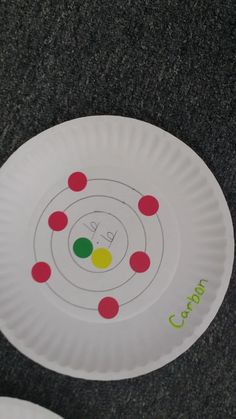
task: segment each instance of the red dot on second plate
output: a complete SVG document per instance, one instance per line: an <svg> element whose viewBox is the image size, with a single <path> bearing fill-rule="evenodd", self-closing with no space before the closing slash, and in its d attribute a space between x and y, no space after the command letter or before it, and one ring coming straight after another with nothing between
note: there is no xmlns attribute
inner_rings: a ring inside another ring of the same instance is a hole
<svg viewBox="0 0 236 419"><path fill-rule="evenodd" d="M38 262L33 266L31 271L32 277L36 282L42 283L48 281L51 275L51 269L49 265L45 262L41 262L43 261L39 262Z"/></svg>
<svg viewBox="0 0 236 419"><path fill-rule="evenodd" d="M141 213L147 216L150 216L155 215L159 208L159 203L157 199L153 196L149 195L145 195L147 196L144 196L139 200L138 207Z"/></svg>
<svg viewBox="0 0 236 419"><path fill-rule="evenodd" d="M136 251L138 252L133 253L130 258L130 266L135 272L140 273L144 272L148 270L150 266L150 259L146 252L140 251Z"/></svg>
<svg viewBox="0 0 236 419"><path fill-rule="evenodd" d="M87 183L87 178L85 174L81 172L75 172L71 174L68 179L68 185L71 190L77 192L82 190L86 187Z"/></svg>
<svg viewBox="0 0 236 419"><path fill-rule="evenodd" d="M109 319L113 318L118 314L119 310L119 305L116 299L112 297L105 297L101 300L100 301L98 307L99 314L104 318Z"/></svg>
<svg viewBox="0 0 236 419"><path fill-rule="evenodd" d="M56 231L60 231L64 229L67 225L68 224L68 220L67 215L63 212L60 211L56 211L49 216L48 221L49 226L52 230Z"/></svg>

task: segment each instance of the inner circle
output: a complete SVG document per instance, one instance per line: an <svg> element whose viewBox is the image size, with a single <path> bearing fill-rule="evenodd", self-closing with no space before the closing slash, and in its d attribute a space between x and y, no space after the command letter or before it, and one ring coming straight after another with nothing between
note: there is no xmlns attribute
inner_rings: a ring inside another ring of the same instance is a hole
<svg viewBox="0 0 236 419"><path fill-rule="evenodd" d="M82 269L92 273L102 273L110 271L117 267L122 262L126 255L128 250L129 242L127 229L121 220L113 214L105 211L94 211L85 214L77 219L72 226L68 235L68 246L69 252L74 262ZM93 249L91 256L86 258L78 257L73 249L75 243L85 238L92 243ZM108 270L106 268L107 264L102 262L102 257L110 253L111 259ZM99 263L99 257L101 257L101 263Z"/></svg>

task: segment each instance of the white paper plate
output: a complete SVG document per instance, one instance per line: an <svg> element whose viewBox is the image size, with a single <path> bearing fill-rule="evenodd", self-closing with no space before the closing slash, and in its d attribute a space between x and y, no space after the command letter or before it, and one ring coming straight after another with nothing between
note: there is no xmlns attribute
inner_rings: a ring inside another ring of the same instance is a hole
<svg viewBox="0 0 236 419"><path fill-rule="evenodd" d="M55 414L42 407L32 403L18 399L5 397L0 397L0 419L63 419Z"/></svg>
<svg viewBox="0 0 236 419"><path fill-rule="evenodd" d="M204 331L214 317L222 301L228 285L232 268L234 243L232 223L226 201L216 180L202 160L182 142L164 131L146 123L128 118L109 116L97 116L73 120L47 130L25 144L9 159L0 171L0 318L2 331L15 346L26 355L46 367L71 376L104 380L131 377L146 373L162 366L174 359L191 346Z"/></svg>

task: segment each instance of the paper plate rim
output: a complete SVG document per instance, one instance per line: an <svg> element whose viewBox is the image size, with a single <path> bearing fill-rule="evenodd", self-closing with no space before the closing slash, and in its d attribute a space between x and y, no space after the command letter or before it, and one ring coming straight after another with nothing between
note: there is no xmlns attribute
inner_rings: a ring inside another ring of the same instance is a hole
<svg viewBox="0 0 236 419"><path fill-rule="evenodd" d="M12 397L0 396L0 402L6 403L6 405L10 405L14 404L15 405L20 407L18 408L25 406L27 409L28 407L33 411L30 413L35 413L36 408L41 414L41 412L51 416L52 418L53 419L63 419L63 418L52 411L36 403L22 399Z"/></svg>
<svg viewBox="0 0 236 419"><path fill-rule="evenodd" d="M81 369L75 370L66 366L62 366L55 362L47 360L42 356L36 354L20 340L15 337L9 328L4 325L2 319L0 319L0 327L2 332L12 345L20 351L24 355L38 364L53 371L76 378L92 380L107 381L119 380L132 378L152 372L166 365L176 359L189 349L207 329L219 310L223 301L229 285L233 268L234 256L234 233L233 224L229 208L223 192L215 176L200 156L189 146L175 136L153 124L144 121L139 119L116 115L91 115L73 119L63 122L45 130L28 140L17 149L7 160L0 169L0 173L7 168L9 159L16 158L28 148L33 146L40 136L61 126L71 125L88 118L92 119L96 118L102 120L114 119L122 121L127 120L131 120L142 125L148 125L160 132L162 136L168 136L169 140L177 142L179 146L183 149L195 159L207 173L212 186L215 190L219 199L221 200L224 206L223 211L228 230L232 232L228 236L229 243L228 248L227 260L225 264L225 271L224 280L219 289L216 297L211 306L211 309L204 318L201 324L197 326L192 335L184 340L180 345L176 346L166 355L161 356L158 360L149 362L143 366L135 368L131 370L122 370L118 372L107 372L101 373L93 371L89 372Z"/></svg>

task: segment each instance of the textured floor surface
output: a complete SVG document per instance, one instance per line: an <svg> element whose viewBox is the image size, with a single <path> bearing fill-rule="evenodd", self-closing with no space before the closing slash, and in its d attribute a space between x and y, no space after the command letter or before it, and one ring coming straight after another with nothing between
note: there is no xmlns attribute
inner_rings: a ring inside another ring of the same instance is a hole
<svg viewBox="0 0 236 419"><path fill-rule="evenodd" d="M235 69L234 43L235 39L234 0L190 0L186 1L166 0L102 0L54 1L0 0L0 158L1 164L24 142L41 131L63 121L81 116L97 114L116 114L138 118L155 124L180 138L201 156L215 175L225 193L234 221L236 218L236 123L233 108L233 73ZM4 337L0 336L0 395L24 398L49 408L67 419L236 419L235 383L236 379L236 340L235 335L236 313L236 280L234 271L228 293L214 321L197 343L178 359L160 370L139 378L117 382L92 382L74 379L51 372L28 360L10 345Z"/></svg>

